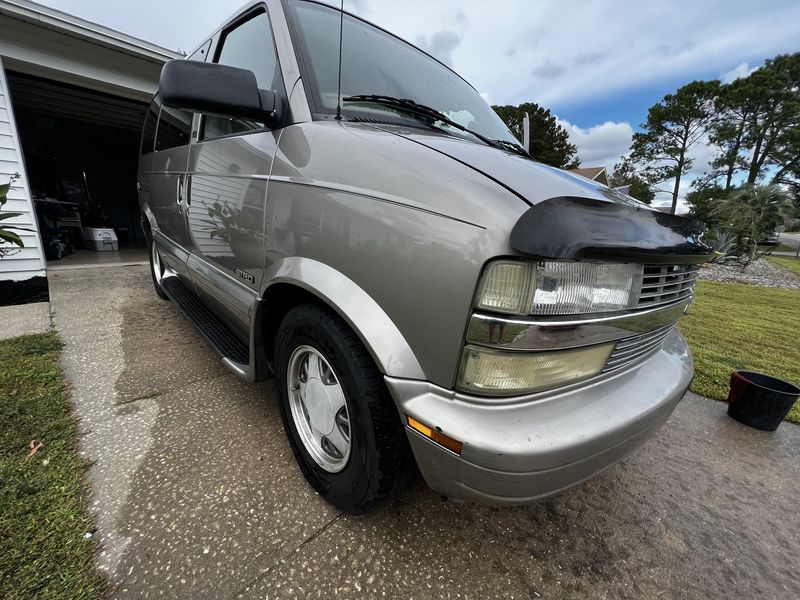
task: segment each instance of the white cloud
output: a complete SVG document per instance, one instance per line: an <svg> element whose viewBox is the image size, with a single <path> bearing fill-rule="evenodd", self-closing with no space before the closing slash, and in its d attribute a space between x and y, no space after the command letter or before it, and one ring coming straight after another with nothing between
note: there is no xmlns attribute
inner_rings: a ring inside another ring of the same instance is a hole
<svg viewBox="0 0 800 600"><path fill-rule="evenodd" d="M558 78L566 72L565 68L549 59L548 59L532 70L532 74L536 77L540 79L550 80Z"/></svg>
<svg viewBox="0 0 800 600"><path fill-rule="evenodd" d="M746 77L756 70L759 67L749 67L748 62L742 62L737 66L721 74L719 79L725 84L730 83L735 80Z"/></svg>
<svg viewBox="0 0 800 600"><path fill-rule="evenodd" d="M557 0L506 0L501 6L484 0L408 0L399 3L374 0L345 0L345 9L361 15L407 40L432 40L437 32L449 31L460 37L460 42L443 54L466 79L503 105L533 100L549 107L585 104L647 86L685 81L712 73L726 74L754 63L754 57L767 57L797 50L797 24L800 20L800 3L787 0L768 0L767 4L740 0L728 0L721 11L719 3L684 0L673 3L630 2L603 0L575 5ZM49 5L170 48L191 48L241 6L241 0L219 0L198 11L194 0L137 0L135 11L131 0L39 0ZM543 74L558 75L545 81L531 74L544 66Z"/></svg>
<svg viewBox="0 0 800 600"><path fill-rule="evenodd" d="M557 122L568 132L571 142L577 146L582 166L588 167L595 166L605 166L609 173L621 156L629 152L633 133L633 129L629 123L623 122L608 122L588 128L582 128L560 119Z"/></svg>
<svg viewBox="0 0 800 600"><path fill-rule="evenodd" d="M688 213L690 209L690 207L683 198L679 198L678 202L676 205L676 214L681 215ZM652 206L657 207L671 207L672 202L671 198L661 198L657 197L651 202Z"/></svg>
<svg viewBox="0 0 800 600"><path fill-rule="evenodd" d="M683 0L673 3L630 2L601 0L576 6L557 0L506 0L501 6L484 0L408 0L399 3L376 0L345 0L345 8L408 40L418 40L478 88L488 103L509 104L531 101L562 110L570 106L588 106L607 98L624 99L644 88L674 88L677 84L717 73L724 82L748 75L763 58L797 50L797 24L800 20L800 2L774 0L756 4L748 0L728 0L721 11L721 3ZM219 0L198 11L194 0L137 0L135 12L129 0L37 0L48 5L173 49L191 49L239 8L242 0ZM586 166L603 165L610 169L629 148L633 129L628 122L608 122L599 111L593 127L582 128L562 121ZM704 170L713 153L707 144L699 144L691 151L696 165L681 183L681 197L689 190L690 183ZM648 107L631 106L630 111L641 113ZM336 6L339 0L326 0Z"/></svg>
<svg viewBox="0 0 800 600"><path fill-rule="evenodd" d="M571 142L577 146L582 167L605 166L609 174L622 156L629 153L634 130L628 122L608 122L588 128L582 128L559 118L558 123L568 132ZM708 171L710 162L715 158L715 150L704 137L689 149L688 156L693 162L692 169L681 178L677 211L680 214L687 212L689 208L685 201L685 197L694 181ZM657 206L671 206L674 179L670 179L656 186L658 190L653 204Z"/></svg>

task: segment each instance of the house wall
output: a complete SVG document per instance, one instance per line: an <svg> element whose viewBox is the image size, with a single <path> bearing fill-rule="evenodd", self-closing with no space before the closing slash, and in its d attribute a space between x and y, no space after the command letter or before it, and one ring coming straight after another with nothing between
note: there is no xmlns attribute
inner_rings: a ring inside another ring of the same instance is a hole
<svg viewBox="0 0 800 600"><path fill-rule="evenodd" d="M8 200L2 211L23 213L18 217L3 222L27 228L33 231L16 232L22 237L25 247L0 259L0 281L23 281L40 276L45 276L45 261L24 164L22 150L15 122L3 61L0 57L0 182L4 183L15 173L19 173L22 177L15 181L8 195ZM13 247L8 244L4 244L4 248Z"/></svg>

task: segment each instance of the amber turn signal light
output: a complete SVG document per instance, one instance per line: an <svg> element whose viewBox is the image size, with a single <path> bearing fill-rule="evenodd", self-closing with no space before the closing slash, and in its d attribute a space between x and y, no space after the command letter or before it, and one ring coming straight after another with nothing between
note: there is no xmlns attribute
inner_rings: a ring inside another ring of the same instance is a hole
<svg viewBox="0 0 800 600"><path fill-rule="evenodd" d="M407 423L411 428L440 445L457 454L460 454L462 449L462 442L456 440L418 421L412 417L407 415Z"/></svg>

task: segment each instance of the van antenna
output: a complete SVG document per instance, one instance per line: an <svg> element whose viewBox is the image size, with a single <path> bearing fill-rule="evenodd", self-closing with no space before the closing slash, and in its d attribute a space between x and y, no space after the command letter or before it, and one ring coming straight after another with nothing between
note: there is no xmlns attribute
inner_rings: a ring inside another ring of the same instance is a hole
<svg viewBox="0 0 800 600"><path fill-rule="evenodd" d="M339 47L338 76L337 99L337 106L335 120L342 120L341 109L341 85L342 63L342 54L343 10L344 0L341 0L340 11L340 24Z"/></svg>

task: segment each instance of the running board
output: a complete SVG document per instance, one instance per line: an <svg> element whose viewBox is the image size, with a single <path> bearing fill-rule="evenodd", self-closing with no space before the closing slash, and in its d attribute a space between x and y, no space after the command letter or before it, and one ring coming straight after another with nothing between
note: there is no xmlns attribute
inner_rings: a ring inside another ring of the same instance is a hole
<svg viewBox="0 0 800 600"><path fill-rule="evenodd" d="M169 276L163 278L161 282L162 289L178 308L196 327L201 334L222 360L223 364L244 380L252 380L252 373L250 357L250 351L248 345L235 335L227 325L201 302L198 298L187 289L177 276Z"/></svg>

